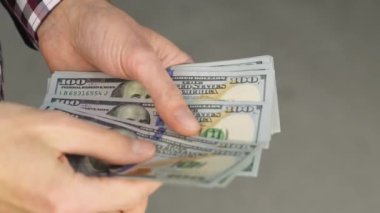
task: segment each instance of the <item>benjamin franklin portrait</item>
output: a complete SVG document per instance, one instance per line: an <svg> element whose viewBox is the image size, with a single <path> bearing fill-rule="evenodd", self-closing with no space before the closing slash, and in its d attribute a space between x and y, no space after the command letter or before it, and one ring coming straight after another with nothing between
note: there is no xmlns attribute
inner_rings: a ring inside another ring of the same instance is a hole
<svg viewBox="0 0 380 213"><path fill-rule="evenodd" d="M150 99L150 96L146 90L141 84L136 81L126 81L122 83L116 88L115 88L111 95L111 97L131 98L144 99Z"/></svg>
<svg viewBox="0 0 380 213"><path fill-rule="evenodd" d="M107 114L115 117L127 120L134 121L147 124L150 124L151 121L149 112L143 107L137 104L123 104L117 106L110 110Z"/></svg>

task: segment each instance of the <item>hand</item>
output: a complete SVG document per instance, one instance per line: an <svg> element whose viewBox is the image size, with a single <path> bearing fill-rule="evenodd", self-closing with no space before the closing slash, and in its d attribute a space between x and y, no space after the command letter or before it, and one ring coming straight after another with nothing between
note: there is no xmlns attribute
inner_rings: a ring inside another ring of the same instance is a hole
<svg viewBox="0 0 380 213"><path fill-rule="evenodd" d="M160 115L169 127L184 135L194 135L198 133L200 126L188 108L179 91L170 78L164 68L176 64L191 62L190 57L165 38L149 29L140 25L124 12L111 5L108 1L100 0L65 0L58 5L38 29L39 43L40 49L51 70L100 70L112 76L128 79L136 80L143 84L150 94Z"/></svg>
<svg viewBox="0 0 380 213"><path fill-rule="evenodd" d="M103 213L145 213L146 209L147 209L148 201L149 200L144 200L144 201L140 203L140 204L135 207L137 208L126 210L112 211L106 212L100 212Z"/></svg>
<svg viewBox="0 0 380 213"><path fill-rule="evenodd" d="M146 200L161 185L155 182L139 180L130 180L118 178L105 178L87 177L74 171L64 154L71 154L88 155L115 164L123 164L141 162L151 157L154 153L154 145L148 142L131 140L120 134L70 117L62 113L41 111L18 105L6 103L0 103L0 162L1 166L0 175L0 212L52 212L56 213L87 212L101 212L121 210L136 211L140 209L144 212Z"/></svg>

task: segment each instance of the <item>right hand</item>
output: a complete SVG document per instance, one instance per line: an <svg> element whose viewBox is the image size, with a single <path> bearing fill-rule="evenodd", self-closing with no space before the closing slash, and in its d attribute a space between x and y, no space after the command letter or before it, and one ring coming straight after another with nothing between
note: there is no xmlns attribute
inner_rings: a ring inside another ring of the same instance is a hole
<svg viewBox="0 0 380 213"><path fill-rule="evenodd" d="M99 0L66 0L61 2L43 22L37 31L39 39L40 50L51 70L70 70L81 71L98 70L115 77L139 81L148 91L160 116L170 128L183 135L191 136L199 133L200 125L188 107L179 90L173 82L165 69L172 65L191 62L191 58L170 41L152 30L142 26L126 13L114 6L109 1Z"/></svg>
<svg viewBox="0 0 380 213"><path fill-rule="evenodd" d="M88 177L74 171L64 154L75 154L91 156L115 164L124 164L140 162L149 159L155 152L154 145L148 142L131 140L118 133L95 126L70 117L60 112L48 112L8 103L0 103L0 162L1 166L0 175L0 212L39 212L70 213L102 212L122 210L133 212L137 209L145 208L145 204L149 196L159 187L161 183L143 180L130 180L118 178L110 178Z"/></svg>

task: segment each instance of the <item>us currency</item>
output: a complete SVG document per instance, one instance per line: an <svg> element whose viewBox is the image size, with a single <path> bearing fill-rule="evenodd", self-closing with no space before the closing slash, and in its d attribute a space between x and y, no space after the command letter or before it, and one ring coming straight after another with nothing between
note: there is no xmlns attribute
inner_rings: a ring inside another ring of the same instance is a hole
<svg viewBox="0 0 380 213"><path fill-rule="evenodd" d="M278 103L277 86L275 77L274 68L273 57L269 56L260 56L258 57L222 61L201 63L187 64L176 66L169 68L178 72L176 73L182 72L186 73L191 71L195 72L193 76L196 76L211 69L217 69L219 74L229 73L233 73L237 70L241 70L247 67L256 66L260 69L265 70L265 72L273 72L273 81L271 81L271 90L265 90L274 97L268 105L272 105L271 129L271 133L273 134L281 132L280 120ZM250 101L256 100L252 98L247 98L245 99L240 97L248 97L246 96L253 93L248 91L242 91L233 95L234 98L229 100ZM267 142L263 148L268 149L270 142ZM256 90L251 89L251 92ZM268 98L264 99L268 101Z"/></svg>
<svg viewBox="0 0 380 213"><path fill-rule="evenodd" d="M70 161L73 166L77 171L93 176L113 176L133 178L145 178L162 181L168 183L194 186L211 187L217 186L220 181L226 177L235 174L244 168L255 154L255 149L241 150L217 149L204 146L197 146L197 144L184 143L184 142L175 138L167 137L163 136L158 139L154 138L150 134L121 123L72 110L58 106L51 105L48 109L53 110L58 110L69 114L83 120L94 123L103 127L116 130L124 134L141 139L150 140L156 145L156 154L151 160L138 164L120 166L108 165L95 159L83 156L71 156Z"/></svg>
<svg viewBox="0 0 380 213"><path fill-rule="evenodd" d="M281 132L281 128L280 121L278 101L277 88L276 80L274 74L273 58L265 56L263 57L249 58L245 59L241 59L225 61L192 64L176 66L169 69L174 69L178 72L182 72L186 73L191 71L195 72L194 75L195 77L199 73L207 72L208 69L213 68L222 68L224 69L219 69L219 73L232 73L236 70L239 70L235 67L244 67L248 65L256 64L260 64L260 68L265 69L267 73L268 70L273 71L273 84L271 84L271 91L267 90L269 92L273 95L272 101L271 124L271 133L273 134ZM261 151L260 155L256 155L249 166L245 169L238 175L242 176L251 176L256 177L258 173L258 167L261 157ZM270 140L260 148L268 149L270 144ZM248 91L242 92L240 96L243 97L250 93ZM235 99L240 99L246 101L250 99L241 99L238 95ZM227 178L225 183L229 183ZM264 57L264 61L260 59ZM264 99L268 101L268 98Z"/></svg>
<svg viewBox="0 0 380 213"><path fill-rule="evenodd" d="M271 125L270 132L273 134L281 131L280 124L276 83L274 72L273 59L270 55L251 58L223 61L174 66L168 69L168 74L173 78L178 80L173 80L181 90L183 94L191 94L183 97L188 100L215 100L249 102L260 100L266 102L268 107L272 109L270 121ZM56 82L49 86L49 93L53 94L58 91L65 91L67 96L90 97L97 100L102 91L112 91L104 94L102 96L124 99L123 97L130 97L136 99L150 99L149 95L146 91L139 83L131 81L127 81L110 77L103 74L97 80L95 75L100 73L81 73L73 72L74 76L70 76L61 82L60 88L56 87ZM253 176L257 175L257 171L261 155L255 155L252 162L242 174ZM266 76L257 81L252 81L254 75L258 76L260 73ZM66 72L57 72L53 77L61 77ZM176 135L177 134L165 129L164 134ZM252 76L243 76L241 72L251 72ZM224 81L220 80L219 76L226 76L230 79ZM256 149L268 148L269 142ZM84 79L96 80L83 84ZM209 138L203 138L204 142L209 142ZM155 127L157 130L162 132L162 128ZM234 77L237 83L231 83ZM129 120L129 124L137 124ZM183 140L189 140L189 138L182 137ZM140 127L145 125L141 122ZM122 121L116 117L115 120ZM199 78L192 78L195 77L200 76ZM230 143L226 143L230 147ZM110 115L103 115L106 117Z"/></svg>
<svg viewBox="0 0 380 213"><path fill-rule="evenodd" d="M227 186L238 176L257 177L258 175L259 168L261 159L262 149L258 149L256 153L253 157L251 161L247 162L250 163L243 168L246 168L237 174L233 174L222 179L218 181L219 182L215 184L215 187L223 188Z"/></svg>
<svg viewBox="0 0 380 213"><path fill-rule="evenodd" d="M133 139L145 139L149 140L158 141L164 140L167 138L175 138L175 140L184 144L199 146L214 149L222 149L239 151L244 150L251 150L256 149L256 146L247 144L235 143L229 141L228 143L219 141L214 139L209 139L205 140L204 138L187 136L187 137L174 133L169 133L166 131L162 131L161 127L146 126L142 126L138 124L129 122L123 122L113 119L109 116L104 116L104 117L88 113L80 109L76 109L62 104L57 103L53 103L45 106L41 109L48 110L56 110L63 111L77 118L90 122L94 123L101 126L110 128L111 124L117 125L121 125L125 128L124 131L119 131L120 129L116 126L112 126L111 130L115 130L120 133ZM133 130L135 133L130 132Z"/></svg>
<svg viewBox="0 0 380 213"><path fill-rule="evenodd" d="M211 89L210 95L202 95L202 88L198 92L196 81L188 81L189 83L185 81L177 85L178 88L192 88L188 91L181 89L183 94L189 93L194 95L186 95L185 98L206 99L232 101L265 101L272 106L272 126L271 133L273 134L281 132L278 102L277 87L273 65L265 65L266 67L262 67L263 73L270 74L270 78L268 78L267 87L260 90L258 86L254 87L254 79L243 75L236 78L241 83L237 84L233 84L233 87L224 86L221 92L213 94ZM219 67L215 63L213 67L191 66L187 67L182 65L175 68L176 74L182 77L182 75L186 76L189 72L193 76L201 76L211 71L217 71L218 74L222 76L228 74L236 77L237 73L241 73L245 69L246 65L243 64L239 65L224 65ZM224 83L224 85L228 85L230 83ZM174 75L173 79L177 77ZM207 89L206 91L203 93L207 93ZM261 90L261 93L257 92ZM266 97L263 96L264 93ZM259 86L260 82L258 82Z"/></svg>
<svg viewBox="0 0 380 213"><path fill-rule="evenodd" d="M221 75L221 69L211 69L209 68L199 69L188 68L186 71L178 69L178 72L169 72L173 80L181 90L186 99L214 100L237 101L267 101L267 105L270 105L270 96L273 92L274 73L269 71L262 71L263 67L253 71L252 67L235 67L232 69L225 65L225 74ZM150 97L146 91L138 82L132 81L127 81L119 79L114 79L101 73L73 73L72 79L62 79L69 81L79 77L84 74L92 78L90 81L96 78L100 79L100 83L92 85L92 88L114 89L113 91L106 94L121 98L128 97L139 99L149 99ZM257 171L257 167L252 164L241 174L254 176ZM265 139L265 145L261 148L268 148L270 142ZM63 82L63 87L69 88L66 84L75 84L72 82ZM91 86L91 83L87 84L81 84L85 85L81 89ZM75 92L71 94L66 90L64 94L75 95ZM145 122L148 120L140 117L140 121ZM119 83L117 87L111 85L116 83L115 82ZM109 77L113 80L105 83ZM77 81L78 85L72 87L77 88L80 83ZM92 94L101 94L96 92ZM251 162L260 162L258 160ZM135 118L128 118L130 119L135 120ZM159 120L160 124L163 121ZM148 119L152 121L154 119ZM95 99L100 99L96 97Z"/></svg>
<svg viewBox="0 0 380 213"><path fill-rule="evenodd" d="M256 66L238 65L235 64L230 66L224 65L223 69L219 67L185 67L179 66L174 69L170 67L169 72L174 82L181 91L185 99L210 100L239 101L267 101L268 105L272 105L272 134L280 132L280 126L278 106L277 93L273 69L268 65L264 65L268 68L258 70ZM143 86L135 81L114 78L99 72L56 72L52 77L52 82L49 87L49 94L62 96L90 98L108 97L123 98L150 99L150 96Z"/></svg>
<svg viewBox="0 0 380 213"><path fill-rule="evenodd" d="M274 72L270 70L257 71L253 71L249 69L239 68L236 72L232 70L223 72L218 68L188 68L184 70L179 69L174 72L169 72L169 74L177 86L181 91L185 99L208 100L240 101L252 102L255 101L271 101L273 97Z"/></svg>
<svg viewBox="0 0 380 213"><path fill-rule="evenodd" d="M269 56L260 56L251 58L223 61L200 63L179 65L171 68L177 71L188 72L192 70L194 71L198 71L198 73L207 72L207 68L224 68L219 70L219 73L228 71L239 70L235 67L241 67L253 65L259 65L260 69L271 70L273 71L273 75L274 77L274 68L273 57ZM278 100L276 79L273 77L273 85L272 90L273 94L272 109L272 116L271 121L272 125L271 133L273 134L281 132L280 118L279 113ZM238 175L245 176L252 176L256 177L258 174L258 168L260 163L261 155L261 148L260 150L260 154L256 155L252 160L251 164L244 170ZM229 183L232 178L223 180L225 184ZM262 148L269 149L269 141ZM223 182L219 184L223 187ZM195 72L195 76L197 75Z"/></svg>
<svg viewBox="0 0 380 213"><path fill-rule="evenodd" d="M232 141L225 142L220 140L209 138L200 137L194 136L184 136L179 134L175 132L159 126L145 125L138 122L123 119L119 119L108 115L99 115L91 114L91 112L86 112L85 110L76 108L63 104L56 102L42 105L41 109L45 110L64 109L71 112L77 113L83 115L87 115L101 119L112 121L123 124L138 131L145 132L147 138L149 134L149 136L152 140L159 139L163 136L169 137L176 138L184 143L196 144L200 146L204 146L221 149L242 150L248 150L256 147L251 144L243 143L239 143ZM132 136L133 139L137 137L134 135L130 135L126 134L127 132L123 131L119 132L127 136Z"/></svg>
<svg viewBox="0 0 380 213"><path fill-rule="evenodd" d="M224 72L233 72L240 69L236 67L245 67L260 64L260 69L268 71L273 71L273 75L274 77L274 68L273 57L269 56L260 56L251 58L230 60L226 61L222 61L203 63L187 64L175 66L169 69L173 69L179 72L188 72L191 70L195 71L204 72L208 69L215 68L219 69L219 73ZM280 118L279 114L278 99L276 78L273 77L273 83L272 87L273 95L273 107L272 116L273 114L272 123L272 134L281 132Z"/></svg>
<svg viewBox="0 0 380 213"><path fill-rule="evenodd" d="M249 67L228 68L229 71L222 72L220 68L201 68L177 71L169 69L169 74L173 81L182 92L185 99L225 100L226 101L270 101L273 95L274 73L270 70L254 70ZM56 72L52 77L48 94L53 95L76 97L102 97L150 99L150 96L143 86L137 82L123 79L117 79L99 72Z"/></svg>
<svg viewBox="0 0 380 213"><path fill-rule="evenodd" d="M265 56L261 56L246 58L229 60L225 60L219 61L198 63L186 64L175 66L172 68L183 67L216 67L233 66L237 66L256 65L272 65L273 63L273 57L268 55L263 55Z"/></svg>
<svg viewBox="0 0 380 213"><path fill-rule="evenodd" d="M270 127L270 110L264 102L248 103L216 101L189 101L188 106L201 125L201 129L200 136L207 138L211 138L226 141L234 141L244 143L254 144L253 145L266 143L271 140ZM97 115L109 115L127 121L132 121L154 126L164 126L165 124L159 116L152 101L138 101L131 99L111 99L111 98L100 100L69 98L54 96L46 100L46 104L53 103L59 103L64 104L84 110L86 112Z"/></svg>
<svg viewBox="0 0 380 213"><path fill-rule="evenodd" d="M274 75L273 71L254 71L249 67L239 66L236 68L228 68L229 72L223 72L219 69L207 68L207 70L192 69L189 71L185 71L178 69L180 71L170 73L174 81L181 90L185 99L219 100L232 101L265 101L274 107L274 115L278 114L278 109L277 105L269 103L273 100L277 100L273 96ZM127 81L123 79L117 79L101 73L87 72L89 73L67 72L57 72L53 77L49 92L52 95L87 98L111 97L120 98L150 99L149 95L142 85L135 81ZM278 125L273 125L280 122L272 122L272 134L279 131ZM277 118L277 116L272 117Z"/></svg>
<svg viewBox="0 0 380 213"><path fill-rule="evenodd" d="M156 140L163 136L175 138L182 141L182 143L198 144L198 146L204 146L221 149L238 150L248 150L254 147L249 143L242 143L231 141L223 141L212 139L213 138L193 137L183 136L162 127L157 127L150 125L146 125L136 122L128 120L123 119L119 119L108 115L95 115L96 117L110 120L117 121L126 125L133 128L137 129L142 132L146 132L150 137L150 139ZM265 144L255 147L257 154L253 156L251 162L237 175L244 176L257 176L261 155L261 149L265 147ZM87 114L91 114L91 112L80 111L83 109L77 109L67 105L61 104L59 102L55 102L51 104L50 103L43 106L42 109L48 109L52 106L69 109L78 113ZM127 136L135 138L135 135L127 134L128 132L124 131L120 131ZM93 113L92 116L95 116Z"/></svg>
<svg viewBox="0 0 380 213"><path fill-rule="evenodd" d="M250 143L243 143L239 141L238 142L230 140L226 141L212 138L208 138L197 136L184 136L163 127L158 126L146 125L136 122L128 120L117 118L107 115L98 115L99 117L115 121L132 126L138 129L149 132L156 137L165 135L165 136L177 138L182 140L187 143L188 142L192 144L199 143L203 145L210 146L214 148L230 149L239 150L246 150L257 146ZM86 112L78 110L80 112Z"/></svg>

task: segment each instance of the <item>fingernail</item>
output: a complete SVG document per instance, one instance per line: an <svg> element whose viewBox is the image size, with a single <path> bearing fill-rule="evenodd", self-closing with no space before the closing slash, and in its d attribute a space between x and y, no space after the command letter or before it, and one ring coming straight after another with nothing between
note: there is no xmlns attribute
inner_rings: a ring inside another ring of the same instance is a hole
<svg viewBox="0 0 380 213"><path fill-rule="evenodd" d="M178 109L174 114L174 115L177 121L189 131L194 132L198 132L200 128L200 126L198 122L195 118L193 114L191 112L187 107L185 107Z"/></svg>
<svg viewBox="0 0 380 213"><path fill-rule="evenodd" d="M155 152L155 148L154 144L150 143L150 142L138 140L134 140L132 145L132 149L133 153L140 155L152 156Z"/></svg>

